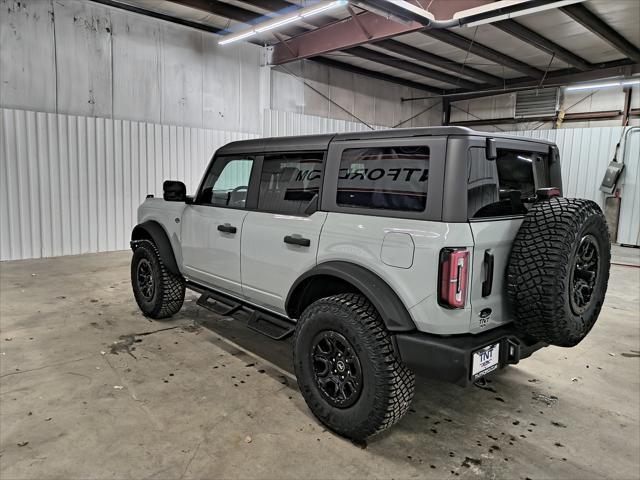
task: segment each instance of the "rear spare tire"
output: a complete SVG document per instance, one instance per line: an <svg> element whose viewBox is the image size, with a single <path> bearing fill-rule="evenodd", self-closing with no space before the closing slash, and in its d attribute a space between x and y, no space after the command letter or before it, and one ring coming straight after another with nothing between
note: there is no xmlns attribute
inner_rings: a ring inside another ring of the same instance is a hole
<svg viewBox="0 0 640 480"><path fill-rule="evenodd" d="M607 225L600 207L592 200L556 198L536 203L526 215L514 241L507 269L507 295L513 311L515 325L520 331L548 344L566 347L576 346L590 331L598 317L603 303L608 283L610 263L610 243Z"/></svg>

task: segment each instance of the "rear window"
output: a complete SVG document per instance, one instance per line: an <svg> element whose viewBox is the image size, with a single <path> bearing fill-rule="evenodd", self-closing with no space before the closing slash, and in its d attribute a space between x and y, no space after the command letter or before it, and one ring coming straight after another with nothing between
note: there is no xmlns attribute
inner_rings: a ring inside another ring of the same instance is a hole
<svg viewBox="0 0 640 480"><path fill-rule="evenodd" d="M265 155L260 180L258 206L259 210L274 213L292 215L302 215L313 199L318 196L322 180L323 152L305 152L301 153Z"/></svg>
<svg viewBox="0 0 640 480"><path fill-rule="evenodd" d="M538 179L539 186L536 185L536 170L539 176L544 176L548 159L548 155L535 152L499 149L496 161L490 161L485 158L485 150L481 148L471 148L468 169L468 218L485 218L525 214L535 198L537 188L548 185L548 179L542 178Z"/></svg>
<svg viewBox="0 0 640 480"><path fill-rule="evenodd" d="M426 206L429 169L429 148L425 146L417 147L382 147L346 149L342 155L337 186L337 204L341 206L376 209L419 212L424 211Z"/></svg>

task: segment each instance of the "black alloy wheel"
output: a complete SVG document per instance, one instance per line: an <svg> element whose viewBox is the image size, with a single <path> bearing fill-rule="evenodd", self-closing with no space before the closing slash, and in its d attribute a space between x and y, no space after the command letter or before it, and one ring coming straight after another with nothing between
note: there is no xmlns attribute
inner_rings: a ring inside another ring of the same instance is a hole
<svg viewBox="0 0 640 480"><path fill-rule="evenodd" d="M339 408L346 408L354 404L358 399L362 390L363 384L362 370L359 359L350 342L340 333L330 330L326 330L317 334L312 343L312 358L314 377L320 391L329 404Z"/></svg>
<svg viewBox="0 0 640 480"><path fill-rule="evenodd" d="M153 274L151 266L147 259L144 258L139 261L137 268L137 274L138 285L141 293L145 300L150 301L153 297L155 288L154 285Z"/></svg>
<svg viewBox="0 0 640 480"><path fill-rule="evenodd" d="M589 307L594 296L593 293L597 282L599 270L600 254L598 243L593 235L586 235L581 240L577 249L571 274L570 286L571 290L570 297L571 308L576 315L584 313Z"/></svg>

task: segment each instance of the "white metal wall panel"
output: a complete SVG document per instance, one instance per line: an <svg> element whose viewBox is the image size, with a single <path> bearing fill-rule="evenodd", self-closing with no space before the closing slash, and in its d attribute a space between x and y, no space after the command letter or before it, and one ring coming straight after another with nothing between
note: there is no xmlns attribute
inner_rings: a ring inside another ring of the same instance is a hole
<svg viewBox="0 0 640 480"><path fill-rule="evenodd" d="M624 174L624 186L623 191L617 242L622 244L635 245L640 245L640 134L640 130L637 126L627 137L628 145L624 152L624 160L626 167L626 171Z"/></svg>
<svg viewBox="0 0 640 480"><path fill-rule="evenodd" d="M315 116L286 111L280 111L267 109L264 113L263 118L263 137L269 137L303 135L365 131L371 130L367 126L361 123ZM388 128L382 126L372 125L375 130Z"/></svg>
<svg viewBox="0 0 640 480"><path fill-rule="evenodd" d="M508 132L515 135L548 140L556 143L560 151L564 192L565 196L592 199L602 206L605 196L599 189L608 164L612 160L616 145L621 137L623 127L598 127L594 128L585 128L550 130L535 130ZM625 159L626 169L621 180L622 196L617 243L633 245L640 245L640 166L640 133L631 133L628 137L628 145L625 151ZM624 148L623 144L618 158L620 161Z"/></svg>
<svg viewBox="0 0 640 480"><path fill-rule="evenodd" d="M252 134L163 125L140 122L6 109L0 109L0 173L1 177L0 238L0 260L9 260L127 249L131 228L135 224L137 208L148 193L162 195L162 181L169 178L184 180L190 193L194 191L209 159L217 148L231 141L258 137Z"/></svg>
<svg viewBox="0 0 640 480"><path fill-rule="evenodd" d="M127 248L129 234L135 222L137 207L148 193L161 195L162 181L169 178L184 180L190 193L195 190L208 161L217 148L231 141L259 137L252 134L131 121L6 109L0 109L0 260L32 258L114 250ZM513 134L556 141L560 149L566 195L593 199L602 205L604 197L598 188L621 132L620 126L604 128L520 131ZM640 208L640 133L630 134L625 157L627 166L623 180L620 226L617 242L638 245ZM364 124L294 113L265 110L263 117L263 136L299 135L369 130Z"/></svg>

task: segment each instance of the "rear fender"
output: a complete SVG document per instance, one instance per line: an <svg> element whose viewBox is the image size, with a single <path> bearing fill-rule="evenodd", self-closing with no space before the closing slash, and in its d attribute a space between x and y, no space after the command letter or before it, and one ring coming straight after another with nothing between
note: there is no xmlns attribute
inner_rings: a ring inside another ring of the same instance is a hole
<svg viewBox="0 0 640 480"><path fill-rule="evenodd" d="M330 276L353 291L357 291L364 295L373 305L381 316L384 323L388 330L394 332L404 332L416 330L416 327L407 309L400 298L386 282L376 274L359 265L342 261L330 261L319 265L308 271L299 278L291 288L286 300L285 307L287 314L290 318L298 318L307 305L320 298L308 292L314 278L321 278L326 282Z"/></svg>

